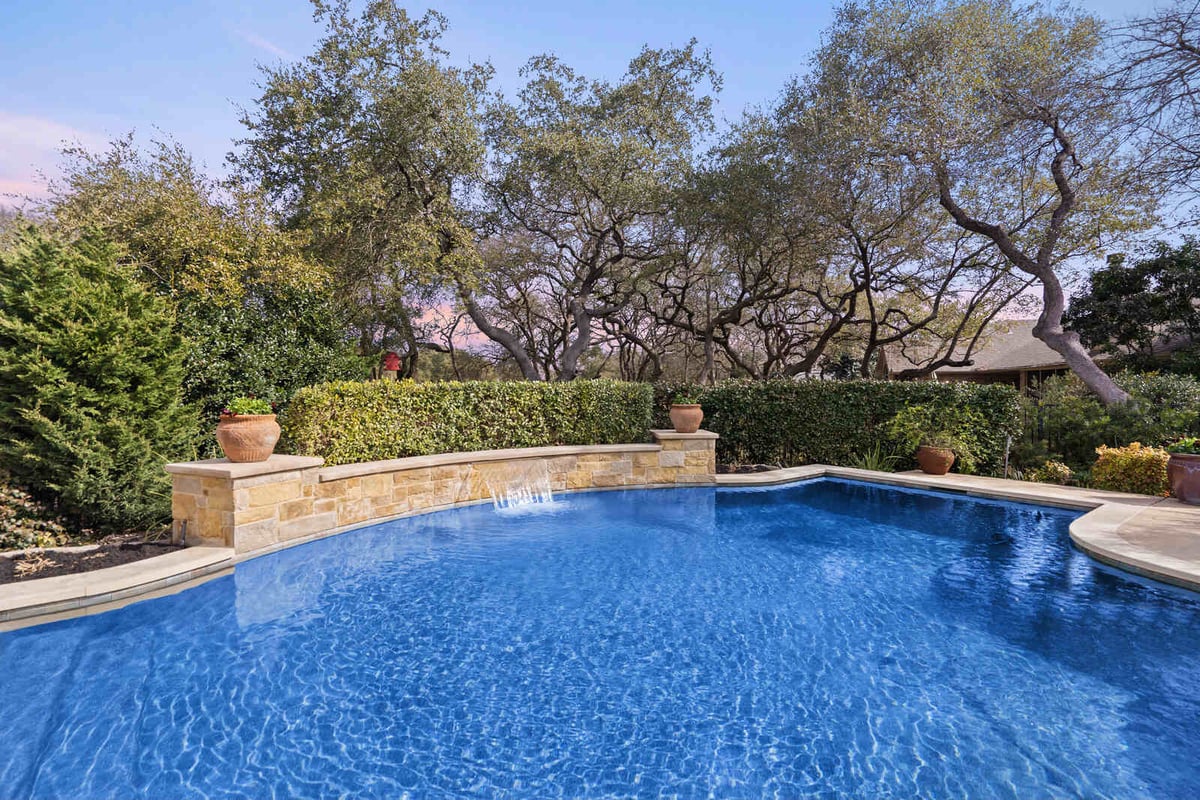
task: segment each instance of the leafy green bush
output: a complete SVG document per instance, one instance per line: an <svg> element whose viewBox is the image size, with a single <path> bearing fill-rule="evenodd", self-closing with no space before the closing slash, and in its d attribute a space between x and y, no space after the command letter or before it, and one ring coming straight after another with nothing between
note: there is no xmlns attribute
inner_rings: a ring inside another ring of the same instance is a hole
<svg viewBox="0 0 1200 800"><path fill-rule="evenodd" d="M901 456L895 452L886 448L882 442L878 442L874 445L861 453L854 454L847 465L855 468L874 471L893 472L897 464L903 460Z"/></svg>
<svg viewBox="0 0 1200 800"><path fill-rule="evenodd" d="M953 415L968 409L980 416L967 427L975 446L976 469L994 475L1002 471L1006 444L1020 432L1020 410L1016 391L1008 386L961 383L793 380L766 381L730 381L707 387L663 384L656 387L655 427L668 427L667 416L671 399L681 390L695 391L706 413L704 427L721 435L717 449L718 461L731 464L764 463L788 466L809 463L852 465L878 445L886 449L895 445L888 426L899 410L911 405L924 405L939 413ZM912 468L912 456L907 452L898 468Z"/></svg>
<svg viewBox="0 0 1200 800"><path fill-rule="evenodd" d="M1160 448L1144 446L1137 441L1125 447L1111 448L1101 445L1096 451L1098 457L1091 471L1091 485L1098 489L1168 497L1170 490L1167 472L1168 453Z"/></svg>
<svg viewBox="0 0 1200 800"><path fill-rule="evenodd" d="M1152 445L1162 445L1188 434L1200 434L1200 381L1186 376L1154 373L1120 373L1113 377L1117 383L1132 395L1133 403L1106 408L1072 375L1053 378L1047 381L1039 399L1031 404L1027 417L1028 423L1027 440L1042 441L1044 451L1076 469L1085 468L1092 462L1097 446L1120 447L1136 441Z"/></svg>
<svg viewBox="0 0 1200 800"><path fill-rule="evenodd" d="M365 379L373 359L356 356L353 342L347 339L348 319L334 308L329 296L315 289L280 287L248 286L242 299L220 301L202 297L186 297L178 303L179 329L185 338L184 400L198 407L205 427L200 444L208 456L216 454L216 442L210 433L230 396L249 395L283 401L301 388L325 381Z"/></svg>
<svg viewBox="0 0 1200 800"><path fill-rule="evenodd" d="M92 236L67 246L29 228L11 250L0 254L0 461L16 481L86 528L125 529L155 525L170 515L170 482L162 467L167 460L187 456L199 424L193 412L181 404L182 342L173 330L171 307L137 281L131 268L118 263L116 249Z"/></svg>
<svg viewBox="0 0 1200 800"><path fill-rule="evenodd" d="M250 397L238 397L230 401L222 413L230 415L268 415L274 412L271 403L263 399Z"/></svg>
<svg viewBox="0 0 1200 800"><path fill-rule="evenodd" d="M976 434L987 424L981 413L967 407L945 407L938 409L920 404L906 406L894 416L889 424L889 431L906 453L911 453L923 446L953 450L960 472L971 473L975 471Z"/></svg>
<svg viewBox="0 0 1200 800"><path fill-rule="evenodd" d="M1181 439L1169 445L1167 449L1169 453L1196 455L1200 455L1200 437L1192 436Z"/></svg>
<svg viewBox="0 0 1200 800"><path fill-rule="evenodd" d="M408 381L339 382L305 388L296 394L281 419L287 446L296 454L323 456L330 465L450 452L556 445L644 442L650 424L653 395L650 385L598 380L563 383L512 382L465 382L419 383Z"/></svg>

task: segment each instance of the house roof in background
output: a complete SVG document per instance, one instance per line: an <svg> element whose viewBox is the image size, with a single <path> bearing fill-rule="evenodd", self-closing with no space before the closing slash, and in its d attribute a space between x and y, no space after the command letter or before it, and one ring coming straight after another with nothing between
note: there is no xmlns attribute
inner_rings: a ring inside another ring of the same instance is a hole
<svg viewBox="0 0 1200 800"><path fill-rule="evenodd" d="M1066 364L1062 356L1032 334L1036 319L1000 321L986 336L985 340L972 356L974 365L965 367L944 367L937 370L937 374L955 374L1065 368ZM1110 356L1095 353L1096 360L1106 360Z"/></svg>
<svg viewBox="0 0 1200 800"><path fill-rule="evenodd" d="M971 357L974 363L970 366L937 368L936 375L958 375L1044 369L1059 369L1067 367L1063 357L1043 342L1032 335L1036 319L1014 319L994 322ZM897 348L889 348L886 354L891 374L919 366ZM1092 354L1097 361L1104 361L1111 357L1106 354Z"/></svg>

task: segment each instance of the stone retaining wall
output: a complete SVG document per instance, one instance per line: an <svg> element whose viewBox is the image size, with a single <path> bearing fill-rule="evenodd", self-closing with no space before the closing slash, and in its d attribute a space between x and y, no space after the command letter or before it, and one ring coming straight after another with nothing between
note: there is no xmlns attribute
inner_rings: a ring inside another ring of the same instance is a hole
<svg viewBox="0 0 1200 800"><path fill-rule="evenodd" d="M700 430L696 435L654 430L655 444L603 445L579 447L554 447L439 455L328 467L318 458L276 455L258 464L233 464L222 459L171 464L165 469L173 475L173 513L175 537L190 543L233 547L239 555L277 548L291 542L407 515L489 500L494 488L514 482L546 479L554 491L618 487L652 487L714 483L716 434Z"/></svg>

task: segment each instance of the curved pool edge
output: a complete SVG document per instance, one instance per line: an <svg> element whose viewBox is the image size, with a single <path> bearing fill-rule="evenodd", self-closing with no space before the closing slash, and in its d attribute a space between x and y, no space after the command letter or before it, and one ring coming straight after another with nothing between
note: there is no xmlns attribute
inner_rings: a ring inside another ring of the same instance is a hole
<svg viewBox="0 0 1200 800"><path fill-rule="evenodd" d="M1009 501L1053 506L1085 511L1068 527L1072 541L1083 553L1109 566L1194 591L1200 591L1200 506L1190 506L1173 499L959 474L932 476L920 472L888 473L834 466L810 465L766 472L717 476L718 487L772 486L825 477L831 477Z"/></svg>
<svg viewBox="0 0 1200 800"><path fill-rule="evenodd" d="M232 572L234 565L234 554L231 548L196 546L112 567L82 573L43 578L0 585L0 632L113 610L132 603L179 592Z"/></svg>
<svg viewBox="0 0 1200 800"><path fill-rule="evenodd" d="M1200 592L1200 506L1189 506L1169 499L960 474L933 476L918 472L890 473L823 465L809 465L756 473L716 475L716 488L777 486L826 477L1086 511L1069 528L1072 541L1085 554L1111 567ZM0 585L0 632L102 612L163 595L175 593L232 572L238 563L325 538L405 518L491 502L475 499L334 528L242 555L230 548L200 546L94 572ZM602 491L704 488L664 485L579 488L561 494Z"/></svg>

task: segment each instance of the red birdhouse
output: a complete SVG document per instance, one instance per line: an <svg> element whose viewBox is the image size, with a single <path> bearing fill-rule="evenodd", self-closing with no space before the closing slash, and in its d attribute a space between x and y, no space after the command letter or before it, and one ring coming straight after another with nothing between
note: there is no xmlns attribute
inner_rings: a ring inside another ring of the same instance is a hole
<svg viewBox="0 0 1200 800"><path fill-rule="evenodd" d="M400 360L397 353L390 351L385 353L383 359L383 369L387 371L398 371L400 368Z"/></svg>

